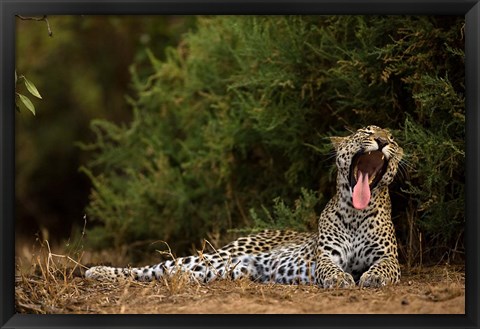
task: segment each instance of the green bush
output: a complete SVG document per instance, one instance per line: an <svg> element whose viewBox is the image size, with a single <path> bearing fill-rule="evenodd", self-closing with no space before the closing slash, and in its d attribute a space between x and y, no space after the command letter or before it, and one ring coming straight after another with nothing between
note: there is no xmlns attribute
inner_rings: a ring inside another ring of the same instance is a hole
<svg viewBox="0 0 480 329"><path fill-rule="evenodd" d="M406 246L413 232L423 232L422 243L434 241L437 248L432 256L436 257L446 251L462 251L461 238L464 221L464 118L463 17L361 16L291 16L287 17L225 16L198 19L198 29L184 36L178 47L167 49L164 61L151 54L152 74L146 79L140 79L132 69L132 81L138 97L130 100L135 117L128 126L116 125L104 120L91 122L97 138L88 148L95 153L85 169L94 184L87 213L101 224L88 233L95 246L118 246L140 240L161 239L169 242L176 252L182 252L208 234L222 234L234 228L261 226L267 221L273 227L312 229L312 211L319 213L335 189L335 172L332 152L327 136L344 134L370 123L390 128L404 147L406 158L394 197L394 218L398 226L401 246ZM419 241L416 247L410 243L404 254L411 260L414 256L413 249L422 247ZM417 217L407 225L404 219L413 213ZM314 203L311 195L319 196Z"/></svg>

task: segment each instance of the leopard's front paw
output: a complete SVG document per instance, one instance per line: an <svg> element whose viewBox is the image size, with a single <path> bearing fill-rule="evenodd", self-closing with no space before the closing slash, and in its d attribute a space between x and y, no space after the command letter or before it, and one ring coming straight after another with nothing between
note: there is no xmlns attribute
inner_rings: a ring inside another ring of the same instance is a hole
<svg viewBox="0 0 480 329"><path fill-rule="evenodd" d="M391 283L391 280L383 275L374 273L367 271L360 277L360 279L359 283L360 287L368 287L377 288L385 286L390 283Z"/></svg>
<svg viewBox="0 0 480 329"><path fill-rule="evenodd" d="M323 280L323 287L326 288L348 288L355 287L355 282L351 274L344 272L338 272L334 274L327 277Z"/></svg>

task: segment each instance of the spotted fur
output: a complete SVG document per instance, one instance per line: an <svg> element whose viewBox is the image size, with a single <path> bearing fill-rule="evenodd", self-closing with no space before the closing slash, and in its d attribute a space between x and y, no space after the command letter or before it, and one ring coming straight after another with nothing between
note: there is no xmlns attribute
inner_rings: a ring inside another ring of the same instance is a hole
<svg viewBox="0 0 480 329"><path fill-rule="evenodd" d="M178 271L190 274L192 278L207 283L220 278L230 278L235 279L246 277L258 282L270 282L286 284L315 284L325 288L338 287L352 287L356 285L376 287L397 283L400 278L396 239L391 218L391 207L388 186L393 180L403 153L388 131L375 126L368 126L347 137L336 137L331 139L336 151L337 179L337 191L320 215L317 233L303 233L291 231L268 230L237 239L215 252L183 257L153 265L139 268L118 268L103 266L93 267L86 271L86 277L102 280L115 280L128 277L142 281L148 281L172 275ZM361 192L368 202L363 209L357 209L353 204L355 185L363 186L371 195ZM358 183L361 179L360 173L368 174L372 182L367 187Z"/></svg>

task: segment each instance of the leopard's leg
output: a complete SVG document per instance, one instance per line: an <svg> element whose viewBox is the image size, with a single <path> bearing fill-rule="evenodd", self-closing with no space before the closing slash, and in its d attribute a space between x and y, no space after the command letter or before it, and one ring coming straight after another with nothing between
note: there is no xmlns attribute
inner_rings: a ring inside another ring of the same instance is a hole
<svg viewBox="0 0 480 329"><path fill-rule="evenodd" d="M360 278L359 285L362 287L381 287L386 285L398 283L401 275L399 263L396 257L384 257L375 263L365 272L364 272Z"/></svg>
<svg viewBox="0 0 480 329"><path fill-rule="evenodd" d="M315 272L315 276L317 284L325 288L346 288L355 287L355 282L351 274L344 271L341 267L334 263L332 259L326 254L323 254L317 257Z"/></svg>

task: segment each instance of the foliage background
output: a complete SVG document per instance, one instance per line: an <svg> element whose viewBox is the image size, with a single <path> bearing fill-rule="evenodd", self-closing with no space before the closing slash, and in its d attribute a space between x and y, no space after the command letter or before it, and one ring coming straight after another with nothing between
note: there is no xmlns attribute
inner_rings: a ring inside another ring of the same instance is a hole
<svg viewBox="0 0 480 329"><path fill-rule="evenodd" d="M79 26L79 17L66 17L58 29L71 34L62 47L45 46L34 53L52 66L35 65L35 60L26 60L23 67L40 70L27 75L45 96L50 95L56 102L49 117L44 109L45 120L52 129L46 129L41 119L25 118L26 112L18 116L24 138L18 138L17 153L22 166L17 166L17 201L20 209L33 196L43 196L38 189L43 186L53 198L51 205L62 204L69 209L55 219L64 227L72 220L81 223L84 205L89 219L87 239L91 247L104 248L139 247L129 255L137 262L151 241L164 240L179 254L187 252L205 236L217 247L240 231L270 227L315 230L316 217L334 191L335 174L328 136L341 135L365 125L374 124L391 129L407 154L401 172L392 187L393 211L402 261L410 265L417 263L461 260L463 252L465 135L463 17L363 16L218 16L220 17L125 19L109 17L84 19ZM70 159L64 152L73 152L75 158L64 177L77 177L78 182L67 182L44 175L47 167L54 172L56 162ZM26 158L29 143L44 145L35 167ZM64 203L64 197L82 185L81 202ZM28 214L43 226L54 218L46 211L42 221L33 207ZM115 37L95 35L106 28L120 33ZM63 58L79 64L53 68ZM80 139L82 152L71 145ZM47 38L46 34L32 37L31 41ZM59 112L71 114L61 122ZM91 32L78 40L80 30ZM58 145L58 136L64 143L64 151ZM49 137L39 141L40 131ZM86 197L90 182L92 186L87 203ZM82 174L72 175L80 165Z"/></svg>
<svg viewBox="0 0 480 329"><path fill-rule="evenodd" d="M133 93L130 81L130 67L135 60L139 74L150 73L146 52L147 47L156 52L161 59L165 45L177 43L182 33L194 27L195 17L156 16L47 16L54 36L49 37L46 23L16 19L16 68L18 75L23 74L36 85L43 97L41 101L31 98L36 108L35 117L23 106L16 115L16 188L16 240L30 240L37 233L53 242L63 241L85 223L83 219L91 185L87 176L79 172L79 168L90 157L78 147L77 142L91 140L95 137L88 126L93 118L110 120L118 124L129 122L133 116L124 96Z"/></svg>

